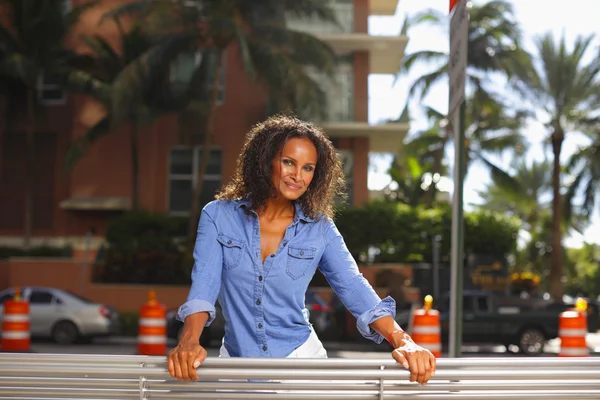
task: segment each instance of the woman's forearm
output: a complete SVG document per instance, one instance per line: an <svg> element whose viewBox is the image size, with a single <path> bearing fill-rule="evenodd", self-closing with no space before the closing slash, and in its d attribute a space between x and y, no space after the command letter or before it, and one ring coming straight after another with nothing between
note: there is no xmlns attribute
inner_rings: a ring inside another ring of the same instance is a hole
<svg viewBox="0 0 600 400"><path fill-rule="evenodd" d="M208 320L209 316L209 312L198 312L188 315L185 319L184 324L181 336L179 340L182 341L192 341L197 343L199 340L205 325Z"/></svg>
<svg viewBox="0 0 600 400"><path fill-rule="evenodd" d="M386 316L372 322L369 326L377 332L387 340L391 340L390 344L396 348L401 346L407 341L411 340L410 336L399 326L392 316Z"/></svg>

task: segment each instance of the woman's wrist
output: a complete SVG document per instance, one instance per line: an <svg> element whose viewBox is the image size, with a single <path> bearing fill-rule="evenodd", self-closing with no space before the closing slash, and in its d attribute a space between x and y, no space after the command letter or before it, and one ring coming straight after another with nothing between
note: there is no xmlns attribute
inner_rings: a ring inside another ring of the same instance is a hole
<svg viewBox="0 0 600 400"><path fill-rule="evenodd" d="M410 337L404 330L400 329L396 329L388 334L387 339L387 340L390 344L392 347L397 348L402 347L407 342L412 340Z"/></svg>

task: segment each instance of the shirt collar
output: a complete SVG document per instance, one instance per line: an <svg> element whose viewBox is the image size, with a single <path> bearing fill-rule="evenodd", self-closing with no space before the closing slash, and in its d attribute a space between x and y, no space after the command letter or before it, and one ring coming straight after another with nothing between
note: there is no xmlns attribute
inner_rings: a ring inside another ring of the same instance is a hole
<svg viewBox="0 0 600 400"><path fill-rule="evenodd" d="M302 208L298 202L294 202L295 210L294 221L302 220L306 222L313 222L313 218L306 216ZM235 200L235 209L237 210L243 206L249 208L252 204L251 199L247 196L241 199Z"/></svg>

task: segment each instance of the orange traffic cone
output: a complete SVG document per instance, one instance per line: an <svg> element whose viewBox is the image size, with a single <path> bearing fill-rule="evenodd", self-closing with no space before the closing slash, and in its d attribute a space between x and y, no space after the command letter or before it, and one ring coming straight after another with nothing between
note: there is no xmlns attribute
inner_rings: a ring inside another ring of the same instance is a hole
<svg viewBox="0 0 600 400"><path fill-rule="evenodd" d="M140 314L138 336L138 355L166 355L167 334L166 329L166 307L156 301L156 292L150 291L148 297L148 302L141 307Z"/></svg>
<svg viewBox="0 0 600 400"><path fill-rule="evenodd" d="M413 315L412 326L412 339L419 345L431 351L436 358L441 358L441 331L439 311L432 309L431 308L433 300L432 296L427 295L424 300L424 307L415 311Z"/></svg>
<svg viewBox="0 0 600 400"><path fill-rule="evenodd" d="M585 357L589 356L589 350L586 343L587 330L587 302L583 299L579 298L576 302L576 308L562 312L559 317L559 336L561 343L559 357Z"/></svg>
<svg viewBox="0 0 600 400"><path fill-rule="evenodd" d="M30 330L29 307L29 302L21 300L20 287L16 287L13 300L7 300L4 304L4 310L2 324L2 336L1 347L3 351L30 351Z"/></svg>

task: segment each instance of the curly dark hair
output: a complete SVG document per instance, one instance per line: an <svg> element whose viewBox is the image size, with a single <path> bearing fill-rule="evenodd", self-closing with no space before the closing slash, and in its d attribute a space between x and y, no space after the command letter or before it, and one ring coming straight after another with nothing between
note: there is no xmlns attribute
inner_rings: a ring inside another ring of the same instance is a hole
<svg viewBox="0 0 600 400"><path fill-rule="evenodd" d="M335 200L336 195L343 196L344 179L341 162L336 153L334 146L321 129L312 124L291 116L283 115L276 115L254 126L247 135L240 155L238 159L236 171L231 182L227 185L216 195L217 199L235 200L248 196L252 202L251 208L256 211L262 210L266 206L266 202L273 194L273 186L271 177L272 161L282 150L284 145L289 139L302 137L307 138L315 145L318 157L313 179L307 190L297 201L307 217L316 218L323 216L333 217Z"/></svg>

